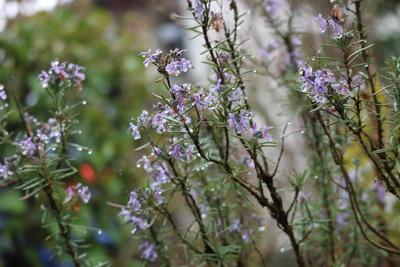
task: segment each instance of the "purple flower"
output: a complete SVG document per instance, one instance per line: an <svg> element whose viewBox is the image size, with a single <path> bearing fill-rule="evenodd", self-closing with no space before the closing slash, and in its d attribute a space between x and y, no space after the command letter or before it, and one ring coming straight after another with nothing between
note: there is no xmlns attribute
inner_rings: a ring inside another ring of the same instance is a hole
<svg viewBox="0 0 400 267"><path fill-rule="evenodd" d="M170 153L172 157L176 160L179 160L180 159L182 155L181 151L181 147L178 143L177 145L175 145L171 148L171 152Z"/></svg>
<svg viewBox="0 0 400 267"><path fill-rule="evenodd" d="M147 242L145 242L139 246L139 249L144 249L144 251L142 255L141 256L142 259L149 260L152 262L154 262L157 258L158 256L154 249L153 245L152 245Z"/></svg>
<svg viewBox="0 0 400 267"><path fill-rule="evenodd" d="M179 70L180 64L180 62L174 61L170 63L166 66L166 68L165 69L169 75L173 75L178 76L180 73L180 68Z"/></svg>
<svg viewBox="0 0 400 267"><path fill-rule="evenodd" d="M190 146L186 149L185 150L185 154L187 162L188 160L189 162L190 158L194 158L195 157L194 155L195 149L194 151L194 146Z"/></svg>
<svg viewBox="0 0 400 267"><path fill-rule="evenodd" d="M229 124L229 128L231 128L237 132L239 133L243 133L247 131L249 127L249 122L251 114L252 113L246 110L241 110L240 112L230 113L227 115L229 116L228 120Z"/></svg>
<svg viewBox="0 0 400 267"><path fill-rule="evenodd" d="M236 88L230 95L231 99L233 100L232 103L232 107L234 107L240 104L240 96L243 95L244 95L244 91L240 88Z"/></svg>
<svg viewBox="0 0 400 267"><path fill-rule="evenodd" d="M152 196L157 200L158 204L162 204L164 198L165 197L161 194L166 191L160 188L157 188L155 192L154 192Z"/></svg>
<svg viewBox="0 0 400 267"><path fill-rule="evenodd" d="M341 36L343 32L343 28L334 20L333 19L329 19L328 21L329 25L331 25L333 29L334 33L334 35L339 36Z"/></svg>
<svg viewBox="0 0 400 267"><path fill-rule="evenodd" d="M188 69L189 68L193 67L192 66L191 62L188 60L184 58L183 57L180 61L180 69L182 72L186 72Z"/></svg>
<svg viewBox="0 0 400 267"><path fill-rule="evenodd" d="M42 71L40 75L38 77L39 80L41 81L42 85L43 88L47 88L50 81L50 77L47 72L43 71Z"/></svg>
<svg viewBox="0 0 400 267"><path fill-rule="evenodd" d="M144 230L148 229L150 225L148 224L146 219L143 217L135 216L131 216L130 221L131 221L131 225L132 229L139 228L140 230Z"/></svg>
<svg viewBox="0 0 400 267"><path fill-rule="evenodd" d="M80 70L84 70L85 68L81 66L74 64L69 64L68 68L68 72L72 73L71 74L70 77L72 82L74 86L81 87L82 85L82 83L85 79L85 74L79 72Z"/></svg>
<svg viewBox="0 0 400 267"><path fill-rule="evenodd" d="M50 73L54 72L59 78L63 81L69 77L68 73L66 71L66 62L64 62L60 64L58 59L55 59L57 60L51 62L51 66L52 66L49 72Z"/></svg>
<svg viewBox="0 0 400 267"><path fill-rule="evenodd" d="M137 161L137 167L140 167L142 162L144 163L144 168L147 172L151 172L152 171L151 162L148 157L143 155L141 159Z"/></svg>
<svg viewBox="0 0 400 267"><path fill-rule="evenodd" d="M32 141L32 137L30 137L24 141L22 141L19 143L20 147L22 150L22 155L28 155L32 156L34 153L36 149L36 147Z"/></svg>
<svg viewBox="0 0 400 267"><path fill-rule="evenodd" d="M4 90L0 89L0 99L2 100L6 100L7 98L7 96ZM0 85L1 87L1 83Z"/></svg>
<svg viewBox="0 0 400 267"><path fill-rule="evenodd" d="M171 61L165 68L165 69L169 75L173 75L177 76L182 72L186 72L190 66L191 68L192 66L192 65L190 61L184 58L180 58L175 61Z"/></svg>
<svg viewBox="0 0 400 267"><path fill-rule="evenodd" d="M309 92L311 89L310 95L314 96L315 101L322 103L326 102L327 100L326 96L328 92L328 87L337 81L336 80L333 74L330 70L326 69L318 70L313 72L311 67L305 68L304 66L299 69L299 73L303 75L297 80L304 82L304 83L301 87L304 92Z"/></svg>
<svg viewBox="0 0 400 267"><path fill-rule="evenodd" d="M269 127L265 126L261 129L259 130L258 131L256 122L254 122L253 125L254 126L250 129L253 135L253 139L255 140L263 138L266 138L269 142L273 141L273 140L272 136L267 133L268 130L273 129L275 128L273 127Z"/></svg>
<svg viewBox="0 0 400 267"><path fill-rule="evenodd" d="M247 230L242 234L242 238L245 243L248 243L251 239L251 230Z"/></svg>
<svg viewBox="0 0 400 267"><path fill-rule="evenodd" d="M136 191L131 191L129 200L127 205L131 210L135 211L139 211L141 207L141 203L139 199L139 197Z"/></svg>
<svg viewBox="0 0 400 267"><path fill-rule="evenodd" d="M221 85L222 79L218 79L217 82L217 84L216 85L212 84L210 86L210 92L215 92L217 89L219 92Z"/></svg>
<svg viewBox="0 0 400 267"><path fill-rule="evenodd" d="M318 17L313 19L311 22L318 20L321 22L320 25L320 30L319 28L320 33L324 33L326 29L326 25L327 27L328 25L332 26L334 34L336 37L340 37L341 36L343 32L343 28L333 19L331 18L327 20L323 18L321 14L318 14Z"/></svg>
<svg viewBox="0 0 400 267"><path fill-rule="evenodd" d="M223 64L227 64L230 57L230 54L226 52L222 52L219 54L219 58L218 58L221 63Z"/></svg>
<svg viewBox="0 0 400 267"><path fill-rule="evenodd" d="M200 0L196 0L195 3L195 8L192 12L194 13L196 18L200 18L204 12L205 11L203 5L202 5Z"/></svg>
<svg viewBox="0 0 400 267"><path fill-rule="evenodd" d="M74 74L75 78L81 81L85 80L85 74L78 72L81 70L85 70L85 67L80 66L76 65L73 64Z"/></svg>
<svg viewBox="0 0 400 267"><path fill-rule="evenodd" d="M84 203L88 203L91 197L91 194L88 187L86 186L82 186L82 187L78 189L78 193Z"/></svg>
<svg viewBox="0 0 400 267"><path fill-rule="evenodd" d="M150 48L147 52L143 52L139 54L142 55L144 58L147 54L148 57L143 63L144 66L147 67L148 67L149 64L156 61L156 60L153 56L153 54L151 54L151 50Z"/></svg>
<svg viewBox="0 0 400 267"><path fill-rule="evenodd" d="M145 125L143 126L147 125L148 121L148 111L144 110L143 110L141 114L137 119L137 120L140 125Z"/></svg>
<svg viewBox="0 0 400 267"><path fill-rule="evenodd" d="M13 175L13 172L9 170L9 167L7 163L3 165L3 164L0 163L0 177L5 178L3 179L7 179L9 176Z"/></svg>
<svg viewBox="0 0 400 267"><path fill-rule="evenodd" d="M319 31L321 32L319 33L324 33L326 29L327 24L328 26L328 21L324 19L323 19L321 14L318 14L318 16L319 17L312 19L311 23L312 22L316 20L320 20L321 22Z"/></svg>
<svg viewBox="0 0 400 267"><path fill-rule="evenodd" d="M158 163L154 166L154 170L152 171L151 176L153 178L154 182L153 186L159 185L167 182L170 176L170 172L167 167L165 163L165 162L160 163L162 164Z"/></svg>
<svg viewBox="0 0 400 267"><path fill-rule="evenodd" d="M127 131L128 134L130 130L132 131L132 135L134 138L136 140L141 138L140 131L139 132L140 128L140 127L135 125L132 123L130 123L130 126Z"/></svg>
<svg viewBox="0 0 400 267"><path fill-rule="evenodd" d="M166 118L172 116L170 115L174 113L168 105L162 105L161 103L157 103L157 105L153 105L153 107L156 113L153 116L153 118L151 122L152 126L153 127L157 128L157 134L161 134L167 131L166 127L168 122Z"/></svg>
<svg viewBox="0 0 400 267"><path fill-rule="evenodd" d="M193 98L194 100L193 102L197 109L200 111L202 110L204 105L205 105L205 103L202 99L203 94L200 92L198 93L193 94Z"/></svg>
<svg viewBox="0 0 400 267"><path fill-rule="evenodd" d="M66 196L63 203L66 203L77 196L79 196L84 203L88 203L91 197L91 194L87 186L82 186L82 184L80 182L79 184L71 186L70 186L65 190L66 194Z"/></svg>

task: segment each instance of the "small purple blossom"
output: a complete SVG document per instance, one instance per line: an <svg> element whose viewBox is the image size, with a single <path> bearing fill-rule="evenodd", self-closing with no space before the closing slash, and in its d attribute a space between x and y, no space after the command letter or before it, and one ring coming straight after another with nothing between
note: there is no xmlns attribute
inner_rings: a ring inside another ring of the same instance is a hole
<svg viewBox="0 0 400 267"><path fill-rule="evenodd" d="M130 126L127 131L128 134L130 130L131 131L133 132L131 133L135 140L139 139L141 138L140 131L139 132L140 128L141 127L134 125L131 121Z"/></svg>
<svg viewBox="0 0 400 267"><path fill-rule="evenodd" d="M1 100L5 100L7 99L7 95L4 89L4 85L0 84L0 98Z"/></svg>
<svg viewBox="0 0 400 267"><path fill-rule="evenodd" d="M141 207L141 203L138 195L136 191L132 191L130 194L129 200L127 204L127 205L131 210L135 211L139 211Z"/></svg>
<svg viewBox="0 0 400 267"><path fill-rule="evenodd" d="M152 127L157 128L157 134L161 134L170 130L166 128L168 121L166 118L171 117L173 113L172 109L167 105L162 105L160 102L155 105L153 105L155 112L152 119L151 124Z"/></svg>
<svg viewBox="0 0 400 267"><path fill-rule="evenodd" d="M71 186L70 186L65 190L66 194L66 196L63 203L66 203L77 196L79 196L84 203L88 203L91 197L91 194L88 187L86 186L82 186L82 184L80 182L79 184Z"/></svg>
<svg viewBox="0 0 400 267"><path fill-rule="evenodd" d="M249 126L249 121L252 113L246 110L241 110L241 111L233 113L229 113L228 116L229 128L231 128L237 132L240 133L244 133L248 130Z"/></svg>
<svg viewBox="0 0 400 267"><path fill-rule="evenodd" d="M51 139L54 138L56 143L59 143L61 140L61 135L59 122L55 119L54 118L50 118L49 120L48 118L48 123L43 123L41 128L36 130L36 135L39 139L40 141L45 143L46 144L50 143Z"/></svg>
<svg viewBox="0 0 400 267"><path fill-rule="evenodd" d="M189 146L187 147L189 148L185 149L185 153L184 153L186 157L186 160L189 161L190 159L195 157L194 154L195 153L194 146Z"/></svg>
<svg viewBox="0 0 400 267"><path fill-rule="evenodd" d="M141 256L142 259L148 260L152 262L154 262L157 258L158 256L154 249L153 245L152 245L147 242L145 242L139 246L139 249L144 249L144 251Z"/></svg>
<svg viewBox="0 0 400 267"><path fill-rule="evenodd" d="M203 94L200 92L198 93L193 94L193 103L199 111L203 110L204 105L206 104L202 99Z"/></svg>
<svg viewBox="0 0 400 267"><path fill-rule="evenodd" d="M40 75L38 77L39 80L41 81L43 88L47 88L50 81L51 80L50 77L47 72L43 71L42 71Z"/></svg>
<svg viewBox="0 0 400 267"><path fill-rule="evenodd" d="M192 12L194 13L196 18L200 18L203 14L205 10L200 0L195 0L195 8Z"/></svg>
<svg viewBox="0 0 400 267"><path fill-rule="evenodd" d="M32 156L34 153L36 149L36 147L34 143L32 141L32 137L30 137L25 140L20 142L19 145L22 151L22 155L27 155Z"/></svg>
<svg viewBox="0 0 400 267"><path fill-rule="evenodd" d="M159 163L157 162L153 168L153 170L150 175L154 181L153 186L156 186L167 182L170 177L171 174L167 167L165 162Z"/></svg>
<svg viewBox="0 0 400 267"><path fill-rule="evenodd" d="M148 121L148 112L147 110L143 110L141 114L137 119L138 123L141 125L146 125Z"/></svg>
<svg viewBox="0 0 400 267"><path fill-rule="evenodd" d="M161 194L166 191L160 188L157 188L155 192L154 192L152 196L156 199L159 205L163 203L164 196Z"/></svg>
<svg viewBox="0 0 400 267"><path fill-rule="evenodd" d="M326 29L327 24L328 26L328 21L321 17L323 16L320 14L318 14L318 16L319 17L312 19L311 23L312 22L316 20L317 20L321 21L320 26L320 30L319 28L320 33L324 33Z"/></svg>
<svg viewBox="0 0 400 267"><path fill-rule="evenodd" d="M329 88L332 84L336 82L334 75L329 69L324 69L313 72L311 67L306 68L304 66L299 69L299 73L303 75L297 80L304 82L304 83L301 87L304 92L309 92L314 98L316 102L323 103L327 101L326 95L328 94Z"/></svg>
<svg viewBox="0 0 400 267"><path fill-rule="evenodd" d="M66 62L64 62L60 64L57 58L56 60L51 62L51 72L49 73L53 72L62 80L69 78L69 76L65 69L66 69Z"/></svg>
<svg viewBox="0 0 400 267"><path fill-rule="evenodd" d="M171 148L171 152L170 153L172 157L176 160L179 160L181 157L182 156L181 147L178 143L177 145L175 145Z"/></svg>
<svg viewBox="0 0 400 267"><path fill-rule="evenodd" d="M221 63L223 64L227 64L230 57L230 54L226 52L222 52L220 53L218 58Z"/></svg>
<svg viewBox="0 0 400 267"><path fill-rule="evenodd" d="M9 163L8 165L6 161L6 165L5 163L4 165L0 163L0 177L4 179L7 179L8 177L13 175L13 172L9 170Z"/></svg>
<svg viewBox="0 0 400 267"><path fill-rule="evenodd" d="M135 229L136 227L141 230L145 230L149 228L151 226L148 223L146 218L145 217L137 216L131 216L130 221L131 221L131 225L132 229Z"/></svg>
<svg viewBox="0 0 400 267"><path fill-rule="evenodd" d="M183 58L179 55L183 52L188 51L186 50L181 50L174 53L178 53L176 57L171 57L171 62L165 67L165 71L170 75L174 75L177 76L182 72L187 72L188 68L193 68L193 67L190 61L185 58ZM172 51L171 54L173 53Z"/></svg>
<svg viewBox="0 0 400 267"><path fill-rule="evenodd" d="M142 158L137 161L137 167L141 167L142 162L144 164L144 168L147 172L151 172L153 169L151 165L151 162L148 156L143 155Z"/></svg>
<svg viewBox="0 0 400 267"><path fill-rule="evenodd" d="M150 48L147 52L143 52L139 54L143 56L144 57L149 57L144 60L143 64L146 68L148 67L150 63L158 62L162 56L162 52L159 48L154 54L151 53L151 49Z"/></svg>
<svg viewBox="0 0 400 267"><path fill-rule="evenodd" d="M222 79L218 79L216 84L211 84L210 87L210 92L211 92L215 93L213 92L218 91L221 89L221 85Z"/></svg>
<svg viewBox="0 0 400 267"><path fill-rule="evenodd" d="M169 75L173 75L178 76L181 72L179 66L180 68L180 62L174 61L170 63L166 66L166 68L165 69Z"/></svg>
<svg viewBox="0 0 400 267"><path fill-rule="evenodd" d="M243 234L242 235L242 240L246 243L250 242L251 240L251 232L253 231L249 230L245 230Z"/></svg>

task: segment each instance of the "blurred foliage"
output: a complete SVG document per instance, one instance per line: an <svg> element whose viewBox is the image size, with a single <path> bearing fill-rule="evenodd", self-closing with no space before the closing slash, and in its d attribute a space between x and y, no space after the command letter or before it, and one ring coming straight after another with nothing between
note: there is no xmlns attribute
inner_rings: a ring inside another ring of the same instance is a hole
<svg viewBox="0 0 400 267"><path fill-rule="evenodd" d="M78 1L70 5L58 7L50 12L40 12L30 16L19 15L8 21L6 29L0 34L0 50L4 57L0 59L0 83L4 84L8 90L13 90L22 104L28 107L27 112L41 120L47 120L50 101L37 78L41 71L49 69L51 61L57 58L61 61L73 62L85 67L86 80L82 91L74 91L77 102L82 99L88 103L78 108L80 122L77 127L82 131L75 142L93 149L93 154L76 151L74 155L79 172L71 182L90 183L92 193L91 208L82 205L79 215L81 225L86 225L102 229L101 235L96 231L89 230L85 235L92 245L89 255L94 262L110 260L113 266L132 266L127 253L136 253L129 244L131 236L121 229L117 214L120 210L108 206L105 202L125 203L129 192L137 184L136 177L130 166L137 160L132 152L133 140L126 132L132 114L137 114L152 104L142 100L149 99L150 93L146 89L155 81L146 76L139 53L148 49L150 40L147 29L152 27L152 21L139 12L129 11L118 17L107 10L94 6L86 1ZM0 266L54 266L59 266L58 262L47 262L52 253L44 240L47 233L41 230L41 218L40 201L20 201L21 193L3 188L0 192L0 249L1 253ZM18 130L18 115L14 114L8 123L9 129ZM122 244L127 245L128 252L120 248ZM3 151L1 157L5 157L8 151Z"/></svg>

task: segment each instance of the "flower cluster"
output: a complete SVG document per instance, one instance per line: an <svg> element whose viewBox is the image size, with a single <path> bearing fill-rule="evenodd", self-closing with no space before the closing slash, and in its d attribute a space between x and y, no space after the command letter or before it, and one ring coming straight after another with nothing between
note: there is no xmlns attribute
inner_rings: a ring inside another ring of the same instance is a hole
<svg viewBox="0 0 400 267"><path fill-rule="evenodd" d="M54 86L57 88L65 84L68 86L74 86L81 89L82 83L85 79L85 75L79 71L86 69L78 65L72 63L64 62L60 63L58 58L51 63L51 67L48 72L43 71L38 77L42 84L43 88L53 87Z"/></svg>
<svg viewBox="0 0 400 267"><path fill-rule="evenodd" d="M361 90L364 82L360 75L354 75L353 77L347 78L346 76L341 78L337 81L332 72L328 69L317 70L314 72L311 67L301 66L299 72L302 76L298 80L304 83L301 87L303 92L308 92L312 96L316 102L324 103L328 101L327 96L345 96L349 95L352 91L357 90Z"/></svg>
<svg viewBox="0 0 400 267"><path fill-rule="evenodd" d="M313 72L312 67L307 67L303 66L299 69L299 73L302 75L298 80L304 83L301 87L303 92L309 92L311 96L313 96L315 101L322 103L328 102L326 97L331 86L336 80L332 72L328 69L324 69Z"/></svg>
<svg viewBox="0 0 400 267"><path fill-rule="evenodd" d="M19 142L19 147L20 153L24 156L33 156L37 150L42 157L51 149L55 150L54 143L59 143L61 140L61 132L60 124L57 120L53 118L49 118L47 122L44 123L36 121L38 120L26 113L24 115L27 123L32 127L37 128L30 137L27 137Z"/></svg>
<svg viewBox="0 0 400 267"><path fill-rule="evenodd" d="M160 148L155 148L152 153L148 156L143 156L137 163L137 167L142 167L142 163L145 170L149 174L153 181L150 185L151 188L160 188L162 184L166 183L172 175L169 170L165 162L160 159L166 154L159 149Z"/></svg>
<svg viewBox="0 0 400 267"><path fill-rule="evenodd" d="M141 257L142 259L149 260L152 262L154 262L157 258L158 256L155 250L154 249L153 245L152 245L147 242L146 242L139 246L139 249L144 249L144 251Z"/></svg>
<svg viewBox="0 0 400 267"><path fill-rule="evenodd" d="M246 243L250 242L251 238L252 230L250 229L245 229L242 223L238 220L231 220L231 224L228 229L229 232L231 233L236 232L240 234L241 234L242 240Z"/></svg>
<svg viewBox="0 0 400 267"><path fill-rule="evenodd" d="M242 110L233 113L229 113L228 116L229 128L231 128L238 133L246 133L250 126L250 120L252 116L252 113L246 110Z"/></svg>
<svg viewBox="0 0 400 267"><path fill-rule="evenodd" d="M12 170L11 172L12 162L14 158L12 157L10 158L5 158L4 160L4 164L1 164L0 162L0 177L4 179L9 179L14 173Z"/></svg>
<svg viewBox="0 0 400 267"><path fill-rule="evenodd" d="M193 68L191 62L182 56L182 52L188 52L188 50L181 50L177 48L170 51L170 53L163 58L163 53L159 48L156 52L152 54L150 49L146 52L139 53L144 57L148 56L143 63L146 68L149 64L152 63L157 66L159 72L165 76L172 75L178 76L182 72L187 72L188 68Z"/></svg>
<svg viewBox="0 0 400 267"><path fill-rule="evenodd" d="M118 216L123 216L126 221L131 223L132 233L136 232L137 229L141 230L145 230L150 227L149 223L150 215L146 209L142 209L142 204L147 201L151 201L153 198L157 203L158 205L162 204L164 198L162 194L165 190L164 190L159 187L154 189L146 189L144 193L141 188L131 191L129 200L126 207L122 208Z"/></svg>
<svg viewBox="0 0 400 267"><path fill-rule="evenodd" d="M156 128L158 134L169 132L174 124L176 126L181 123L190 123L191 119L191 116L182 116L189 110L193 108L197 109L199 111L206 109L214 109L217 102L217 94L213 92L192 92L192 86L185 83L181 85L173 85L169 91L172 97L169 101L169 104L158 103L153 105L154 113L150 117L148 111L143 111L141 115L136 119L136 123L131 122L127 132L132 134L135 140L141 139L140 128ZM181 131L186 131L182 127Z"/></svg>
<svg viewBox="0 0 400 267"><path fill-rule="evenodd" d="M195 7L193 11L192 12L194 13L196 18L201 18L205 10L200 0L195 0Z"/></svg>
<svg viewBox="0 0 400 267"><path fill-rule="evenodd" d="M257 129L257 123L255 122L253 122L253 126L254 127L250 128L250 132L251 131L253 135L252 139L255 140L263 138L266 138L268 142L269 141L273 141L273 137L269 134L267 132L268 130L273 129L274 129L274 127L270 127L264 126L260 129Z"/></svg>
<svg viewBox="0 0 400 267"><path fill-rule="evenodd" d="M91 194L88 187L86 186L84 186L80 183L76 184L78 185L74 185L70 186L65 190L66 196L63 203L67 203L73 199L79 196L84 203L88 203L91 197Z"/></svg>

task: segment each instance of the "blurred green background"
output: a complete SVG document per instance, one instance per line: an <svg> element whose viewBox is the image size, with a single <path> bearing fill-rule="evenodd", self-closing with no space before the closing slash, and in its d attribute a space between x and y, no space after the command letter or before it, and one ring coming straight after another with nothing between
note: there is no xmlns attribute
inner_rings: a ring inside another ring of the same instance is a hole
<svg viewBox="0 0 400 267"><path fill-rule="evenodd" d="M151 98L156 72L146 71L142 64L143 59L138 54L149 49L155 41L151 29L155 28L156 21L149 15L155 12L143 1L112 1L108 4L101 1L74 1L57 7L50 11L40 11L31 15L24 15L22 11L13 17L9 17L5 28L0 34L0 83L4 84L8 90L14 90L23 105L28 107L27 112L46 122L49 115L47 111L51 106L50 100L37 78L41 70L48 70L52 61L57 58L62 62L68 61L85 67L86 78L82 91L75 90L72 94L76 101L86 100L87 104L79 106L76 111L80 114L78 128L83 134L73 136L74 142L93 149L92 155L82 151L74 154L79 173L66 182L80 182L91 187L92 197L90 205L81 205L77 223L103 229L100 235L97 230L89 230L81 235L92 245L88 250L88 259L94 262L109 261L114 266L135 266L136 260L140 258L138 244L129 233L129 227L124 227L117 216L119 209L106 205L107 201L121 204L126 203L130 191L137 186L138 180L134 170L138 156L132 149L141 143L135 143L132 137L126 133L131 117L136 116L144 109L149 109L152 105ZM51 242L44 242L48 232L41 229L41 217L43 213L39 208L42 200L20 201L21 193L5 188L0 188L0 266L60 266L58 261L48 262L52 253ZM18 114L12 114L7 128L18 132ZM15 6L16 1L8 1L7 6L3 4L3 16L11 12L10 6ZM20 9L24 4L33 4L34 1L20 1ZM7 151L3 151L1 157L7 156ZM66 263L62 266L70 266Z"/></svg>

